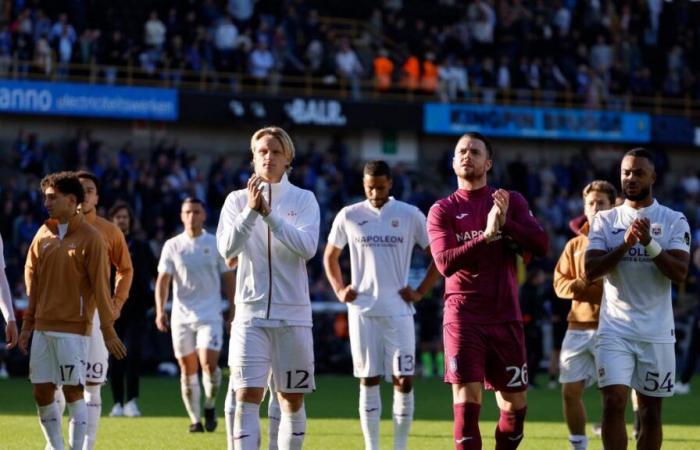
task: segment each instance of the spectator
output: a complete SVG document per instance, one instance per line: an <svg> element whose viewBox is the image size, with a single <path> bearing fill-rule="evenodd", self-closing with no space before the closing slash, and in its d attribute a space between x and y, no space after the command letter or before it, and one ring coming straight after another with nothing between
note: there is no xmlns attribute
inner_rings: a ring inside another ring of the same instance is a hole
<svg viewBox="0 0 700 450"><path fill-rule="evenodd" d="M260 39L257 43L255 49L250 54L248 63L249 65L249 72L252 77L258 80L263 80L268 77L275 65L275 61L273 56L268 47L267 43L264 39Z"/></svg>
<svg viewBox="0 0 700 450"><path fill-rule="evenodd" d="M375 83L375 88L380 91L388 91L392 86L392 79L394 68L394 64L390 58L386 48L381 48L373 63L374 67Z"/></svg>
<svg viewBox="0 0 700 450"><path fill-rule="evenodd" d="M350 83L352 98L356 99L360 99L360 77L363 71L363 68L359 61L355 52L350 46L349 39L345 37L341 39L339 48L335 55L336 71L343 83Z"/></svg>
<svg viewBox="0 0 700 450"><path fill-rule="evenodd" d="M144 41L147 46L154 49L161 49L165 42L167 29L163 23L159 18L157 11L154 10L150 13L148 21L144 24Z"/></svg>

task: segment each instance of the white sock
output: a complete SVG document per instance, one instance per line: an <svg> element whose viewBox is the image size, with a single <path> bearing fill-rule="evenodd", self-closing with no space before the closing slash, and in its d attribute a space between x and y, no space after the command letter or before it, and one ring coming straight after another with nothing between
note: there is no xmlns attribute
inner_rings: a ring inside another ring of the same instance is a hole
<svg viewBox="0 0 700 450"><path fill-rule="evenodd" d="M407 448L407 442L412 423L414 410L414 395L413 391L407 393L403 393L395 389L393 395L393 404L392 413L394 429L394 450L402 450Z"/></svg>
<svg viewBox="0 0 700 450"><path fill-rule="evenodd" d="M91 450L94 448L96 440L96 436L102 410L101 391L101 385L87 385L85 389L84 393L87 410L87 431L84 444L82 445L83 450Z"/></svg>
<svg viewBox="0 0 700 450"><path fill-rule="evenodd" d="M235 391L233 388L233 379L229 377L229 381L225 403L224 410L226 422L227 446L228 450L233 450L234 448L233 434L236 403Z"/></svg>
<svg viewBox="0 0 700 450"><path fill-rule="evenodd" d="M81 399L67 404L70 417L69 422L69 432L68 445L69 449L76 450L81 449L86 438L86 434L88 426L88 416L86 403L84 399Z"/></svg>
<svg viewBox="0 0 700 450"><path fill-rule="evenodd" d="M208 409L215 408L216 404L216 399L221 383L222 374L221 370L218 366L212 375L204 370L202 373L202 382L205 396L204 407Z"/></svg>
<svg viewBox="0 0 700 450"><path fill-rule="evenodd" d="M40 425L46 439L48 447L53 449L60 450L64 448L63 443L63 439L61 427L61 417L57 403L55 401L50 404L45 406L37 406L37 408L40 420Z"/></svg>
<svg viewBox="0 0 700 450"><path fill-rule="evenodd" d="M382 407L380 393L380 385L368 386L361 384L360 387L359 408L360 420L365 442L365 450L379 450L379 427Z"/></svg>
<svg viewBox="0 0 700 450"><path fill-rule="evenodd" d="M569 441L572 450L586 450L587 448L588 440L587 436L583 435L569 435Z"/></svg>
<svg viewBox="0 0 700 450"><path fill-rule="evenodd" d="M181 377L181 389L182 399L190 419L191 423L199 423L201 419L200 401L201 393L198 374L188 375L183 374Z"/></svg>
<svg viewBox="0 0 700 450"><path fill-rule="evenodd" d="M234 419L233 440L235 450L258 450L260 445L260 424L259 415L260 405L254 403L242 402L236 403L236 411Z"/></svg>
<svg viewBox="0 0 700 450"><path fill-rule="evenodd" d="M268 406L268 433L269 441L268 450L278 450L278 435L280 426L281 412L277 392L270 386Z"/></svg>
<svg viewBox="0 0 700 450"><path fill-rule="evenodd" d="M306 419L305 406L303 403L301 407L297 412L290 412L282 411L280 421L279 427L278 446L279 450L301 450L304 442L306 426Z"/></svg>
<svg viewBox="0 0 700 450"><path fill-rule="evenodd" d="M62 388L62 386L57 386L54 397L58 407L59 415L63 416L64 413L66 408L66 402L64 394Z"/></svg>

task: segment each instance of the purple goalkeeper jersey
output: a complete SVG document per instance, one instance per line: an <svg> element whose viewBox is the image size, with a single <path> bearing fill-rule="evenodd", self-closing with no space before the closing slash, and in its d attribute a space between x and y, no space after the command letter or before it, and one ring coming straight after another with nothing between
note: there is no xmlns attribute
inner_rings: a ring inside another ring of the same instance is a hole
<svg viewBox="0 0 700 450"><path fill-rule="evenodd" d="M523 252L541 256L547 252L548 236L530 211L526 200L517 192L511 191L506 220L497 239L488 244L484 236L488 214L494 203L492 196L496 189L488 186L471 191L459 189L449 196L436 202L430 209L427 224L431 251L438 269L446 278L445 291L444 324L458 321L484 324L522 321L518 298L518 286L516 276L516 252Z"/></svg>

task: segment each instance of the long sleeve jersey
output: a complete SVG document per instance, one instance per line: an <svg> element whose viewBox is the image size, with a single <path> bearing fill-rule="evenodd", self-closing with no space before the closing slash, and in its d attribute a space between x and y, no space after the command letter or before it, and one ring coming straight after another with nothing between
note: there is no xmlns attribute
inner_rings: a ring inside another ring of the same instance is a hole
<svg viewBox="0 0 700 450"><path fill-rule="evenodd" d="M596 329L598 325L598 318L603 289L602 278L590 284L584 284L581 277L585 271L584 263L585 259L585 252L588 245L587 235L589 227L587 222L580 231L580 235L568 241L558 261L554 271L553 286L558 297L562 299L572 300L571 309L567 317L570 329ZM573 294L576 283L584 285L577 294Z"/></svg>
<svg viewBox="0 0 700 450"><path fill-rule="evenodd" d="M315 255L318 245L320 218L320 210L313 193L291 185L285 174L279 183L264 184L264 194L272 211L265 217L247 206L247 189L242 189L229 194L222 209L216 234L218 251L226 259L238 257L236 288L236 322L245 322L253 319L285 321L289 325L311 326L312 318L306 262Z"/></svg>
<svg viewBox="0 0 700 450"><path fill-rule="evenodd" d="M117 337L113 327L114 318L110 307L109 278L109 264L106 251L106 244L98 231L84 220L82 214L76 214L68 223L66 235L60 240L57 221L49 220L38 230L30 246L25 265L25 282L29 299L29 305L24 317L23 329L72 333L86 336L90 335L95 307L98 311L102 333L106 341Z"/></svg>
<svg viewBox="0 0 700 450"><path fill-rule="evenodd" d="M107 251L110 262L115 269L114 289L114 293L112 298L113 306L117 311L121 309L128 298L133 278L133 268L131 258L124 234L116 225L101 217L97 216L94 208L91 212L84 215L88 223L98 230L107 244Z"/></svg>
<svg viewBox="0 0 700 450"><path fill-rule="evenodd" d="M446 278L444 324L459 321L473 323L498 323L522 320L518 299L518 287L516 277L516 253L520 251L529 252L537 256L545 255L548 245L548 237L529 209L526 201L518 192L510 192L509 206L504 223L497 238L489 243L484 236L488 214L493 205L492 195L496 190L488 185L472 191L461 189L435 203L430 209L428 217L428 230L431 250L437 268Z"/></svg>

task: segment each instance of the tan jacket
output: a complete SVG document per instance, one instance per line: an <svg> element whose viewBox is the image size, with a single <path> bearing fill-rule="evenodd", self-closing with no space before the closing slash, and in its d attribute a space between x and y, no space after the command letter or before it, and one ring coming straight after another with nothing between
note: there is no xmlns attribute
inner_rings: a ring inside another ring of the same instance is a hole
<svg viewBox="0 0 700 450"><path fill-rule="evenodd" d="M584 273L585 252L588 245L588 224L586 223L581 230L581 234L567 242L554 271L553 285L557 296L563 299L572 299L572 306L567 318L570 329L596 329L598 325L599 310L603 291L602 278L590 284L585 283L580 276Z"/></svg>
<svg viewBox="0 0 700 450"><path fill-rule="evenodd" d="M109 264L105 243L99 232L85 221L83 215L77 214L68 221L68 230L63 239L59 239L57 221L48 219L35 235L29 250L25 266L25 282L29 299L29 305L24 317L23 330L35 330L73 333L87 336L91 334L92 318L97 307L105 342L117 337L113 327L114 318L110 308L109 281Z"/></svg>
<svg viewBox="0 0 700 450"><path fill-rule="evenodd" d="M109 260L116 270L114 292L112 299L115 310L119 312L128 298L133 276L133 268L130 254L123 232L115 225L102 217L98 217L94 208L91 212L84 215L87 221L99 231L106 243Z"/></svg>

